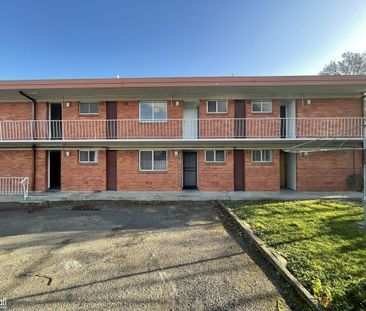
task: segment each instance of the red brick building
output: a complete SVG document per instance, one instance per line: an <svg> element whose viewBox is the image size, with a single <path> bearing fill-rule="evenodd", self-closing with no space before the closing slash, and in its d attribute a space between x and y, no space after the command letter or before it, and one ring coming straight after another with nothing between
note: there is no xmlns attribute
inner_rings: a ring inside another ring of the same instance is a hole
<svg viewBox="0 0 366 311"><path fill-rule="evenodd" d="M0 177L28 176L31 190L42 191L57 189L64 191L180 191L184 189L197 189L201 191L279 191L283 187L299 191L339 191L360 190L362 186L362 128L365 110L366 76L299 76L295 77L229 77L62 80L0 81Z"/></svg>

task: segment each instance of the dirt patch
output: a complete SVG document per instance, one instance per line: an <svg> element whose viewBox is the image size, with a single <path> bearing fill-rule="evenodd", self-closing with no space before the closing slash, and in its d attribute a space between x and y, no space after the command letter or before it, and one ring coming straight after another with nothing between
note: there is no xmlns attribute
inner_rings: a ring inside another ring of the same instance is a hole
<svg viewBox="0 0 366 311"><path fill-rule="evenodd" d="M74 206L70 209L72 210L83 211L95 211L100 210L100 207L99 207L95 204L91 202L82 202L78 203Z"/></svg>

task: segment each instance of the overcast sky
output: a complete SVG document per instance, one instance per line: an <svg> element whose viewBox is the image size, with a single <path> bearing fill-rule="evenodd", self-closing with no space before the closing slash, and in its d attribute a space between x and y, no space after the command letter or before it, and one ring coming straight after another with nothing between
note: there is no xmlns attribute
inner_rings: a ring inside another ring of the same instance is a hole
<svg viewBox="0 0 366 311"><path fill-rule="evenodd" d="M2 0L0 7L0 79L73 78L123 77L182 76L265 75L296 75L317 74L329 60L339 58L344 51L366 51L366 0L275 0L271 1L219 0L144 0L64 0L60 1L42 0Z"/></svg>

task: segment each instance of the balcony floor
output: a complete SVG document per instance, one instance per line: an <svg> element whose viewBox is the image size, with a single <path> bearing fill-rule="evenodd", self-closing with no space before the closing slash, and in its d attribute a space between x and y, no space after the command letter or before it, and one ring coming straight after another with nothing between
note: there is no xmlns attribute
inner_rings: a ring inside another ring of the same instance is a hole
<svg viewBox="0 0 366 311"><path fill-rule="evenodd" d="M122 192L114 191L92 192L31 192L26 202L62 201L106 200L148 201L201 201L224 200L296 200L319 199L343 199L362 200L362 192L298 192L285 189L278 192L206 192L186 190L179 192ZM11 196L0 196L0 202L24 202L21 197Z"/></svg>

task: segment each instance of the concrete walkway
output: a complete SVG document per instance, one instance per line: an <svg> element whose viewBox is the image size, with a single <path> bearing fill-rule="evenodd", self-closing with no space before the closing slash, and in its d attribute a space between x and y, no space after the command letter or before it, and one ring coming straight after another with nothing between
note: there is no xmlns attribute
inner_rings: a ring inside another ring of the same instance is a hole
<svg viewBox="0 0 366 311"><path fill-rule="evenodd" d="M56 201L68 201L91 200L115 200L138 201L201 201L224 200L295 200L318 199L353 199L362 200L362 192L299 192L288 190L283 190L280 192L208 192L192 191L170 192L118 192L114 191L94 192L32 192L26 201L31 202ZM24 202L21 197L11 196L0 196L0 202Z"/></svg>

